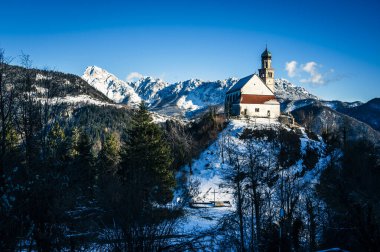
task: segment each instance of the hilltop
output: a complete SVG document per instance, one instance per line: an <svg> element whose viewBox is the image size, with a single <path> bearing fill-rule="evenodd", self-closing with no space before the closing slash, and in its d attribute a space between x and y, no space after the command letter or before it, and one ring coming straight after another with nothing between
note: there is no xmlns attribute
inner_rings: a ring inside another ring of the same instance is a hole
<svg viewBox="0 0 380 252"><path fill-rule="evenodd" d="M259 119L250 122L243 120L231 120L226 128L220 132L215 142L205 149L191 165L183 167L177 175L178 185L173 204L177 204L185 201L185 213L177 230L182 235L195 234L200 237L194 247L200 249L207 246L210 236L216 239L213 246L219 250L230 248L231 244L223 243L224 236L235 236L226 230L226 226L232 229L237 228L231 221L239 210L239 200L236 194L236 182L233 176L239 176L237 169L241 169L241 186L244 190L244 201L251 201L248 191L253 175L258 184L256 192L261 199L260 216L251 216L249 203L244 203L244 220L248 224L251 218L262 218L263 227L271 224L266 222L268 218L274 221L281 219L281 200L280 195L282 184L285 178L290 190L297 190L296 195L287 195L289 201L296 200L291 208L286 208L286 212L293 211L291 216L297 216L305 220L305 225L308 225L306 207L307 195L313 194L314 186L319 180L321 174L331 160L331 155L326 153L326 145L322 138L312 134L303 128L289 128L276 122L271 122L266 119ZM287 151L282 162L280 157ZM250 230L250 225L246 224L245 229ZM250 169L255 170L255 174L250 174ZM248 231L246 239L251 239ZM215 207L214 199L219 206Z"/></svg>

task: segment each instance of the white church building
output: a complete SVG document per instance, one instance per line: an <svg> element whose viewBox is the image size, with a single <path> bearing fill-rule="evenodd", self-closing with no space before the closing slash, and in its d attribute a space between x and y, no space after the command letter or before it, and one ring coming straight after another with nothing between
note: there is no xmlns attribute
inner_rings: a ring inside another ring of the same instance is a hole
<svg viewBox="0 0 380 252"><path fill-rule="evenodd" d="M277 119L280 115L280 104L276 99L274 92L274 70L271 65L272 57L270 52L266 49L261 56L261 60L262 66L259 70L259 75L255 74L250 75L241 79L232 87L227 91L225 101L225 114L233 116L238 116L261 117Z"/></svg>

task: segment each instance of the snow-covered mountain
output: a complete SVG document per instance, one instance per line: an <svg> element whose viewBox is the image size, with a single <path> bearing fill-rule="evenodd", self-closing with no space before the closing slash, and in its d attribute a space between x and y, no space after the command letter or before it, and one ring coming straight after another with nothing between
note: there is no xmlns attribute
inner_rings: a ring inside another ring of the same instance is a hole
<svg viewBox="0 0 380 252"><path fill-rule="evenodd" d="M104 94L113 101L117 103L122 103L137 104L141 102L141 98L137 94L134 89L128 83L118 79L115 75L109 73L101 68L94 66L92 66L87 68L82 77L86 81L92 86Z"/></svg>
<svg viewBox="0 0 380 252"><path fill-rule="evenodd" d="M95 66L89 66L81 77L116 103L122 103L134 106L142 100L144 100L151 110L170 115L179 115L190 116L204 110L209 106L223 105L226 91L234 85L238 80L237 78L229 78L224 80L210 81L204 81L197 79L191 79L170 84L160 79L149 77L143 77L137 81L133 82L122 81L114 75L99 67ZM275 81L276 95L281 102L305 99L313 99L317 100L319 99L301 87L296 86L284 79L278 79Z"/></svg>
<svg viewBox="0 0 380 252"><path fill-rule="evenodd" d="M275 82L275 94L278 100L282 103L286 101L294 101L298 100L311 99L318 100L320 99L316 96L310 93L305 89L302 87L297 86L289 82L288 80L284 79L276 79Z"/></svg>
<svg viewBox="0 0 380 252"><path fill-rule="evenodd" d="M144 77L135 82L130 83L130 85L140 97L140 99L144 100L146 103L151 104L155 102L157 93L169 86L169 83L166 82L158 78L148 77Z"/></svg>

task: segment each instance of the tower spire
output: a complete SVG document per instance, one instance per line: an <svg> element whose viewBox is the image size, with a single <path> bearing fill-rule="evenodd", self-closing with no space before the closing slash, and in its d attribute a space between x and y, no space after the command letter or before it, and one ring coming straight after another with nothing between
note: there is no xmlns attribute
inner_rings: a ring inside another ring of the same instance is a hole
<svg viewBox="0 0 380 252"><path fill-rule="evenodd" d="M271 90L273 93L274 91L274 70L272 67L272 56L271 52L269 52L267 48L267 43L265 51L261 54L261 61L262 65L260 70L259 68L259 75L260 77L264 82Z"/></svg>

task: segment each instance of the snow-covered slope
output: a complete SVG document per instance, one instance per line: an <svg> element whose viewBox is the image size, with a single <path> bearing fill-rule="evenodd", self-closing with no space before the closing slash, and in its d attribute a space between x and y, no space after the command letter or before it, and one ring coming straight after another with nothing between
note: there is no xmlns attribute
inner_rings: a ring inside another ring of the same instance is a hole
<svg viewBox="0 0 380 252"><path fill-rule="evenodd" d="M326 131L333 132L340 132L342 137L344 132L344 137L349 141L357 141L363 139L365 139L376 144L380 142L380 132L376 130L376 123L378 123L378 118L379 112L375 110L370 112L367 107L365 112L360 113L361 118L355 119L357 114L350 116L350 111L364 111L360 106L352 108L356 110L349 109L344 112L339 112L326 106L322 103L311 103L300 106L296 109L291 111L297 122L310 128L314 133L321 134ZM371 115L375 115L372 118Z"/></svg>
<svg viewBox="0 0 380 252"><path fill-rule="evenodd" d="M236 152L232 155L239 155L242 167L245 165L244 161L248 156L248 146L240 137L245 128L257 131L272 129L277 130L284 126L276 122L263 118L248 122L241 120L232 120L224 131L220 133L217 140L201 153L198 159L193 161L191 168L191 173L189 165L185 167L177 174L178 181L183 181L183 177L186 177L188 182L185 186L192 186L197 183L197 190L191 201L196 202L197 207L185 207L185 215L178 231L181 234L211 230L216 229L217 224L221 221L223 217L235 211L236 202L233 195L236 193L227 186L226 178L230 171L234 169L230 164L228 150ZM301 159L286 170L287 176L293 176L305 194L311 189L314 184L318 181L320 173L325 167L330 157L323 154L325 145L320 136L318 140L309 138L304 129L299 127L298 132L300 143L300 153ZM264 138L254 140L253 145L249 145L254 148L256 152L260 154L262 165L266 167L277 162L276 158L280 147L270 140ZM318 156L314 167L310 169L305 168L304 158L308 148L311 148L317 152ZM184 185L179 182L174 203L181 202L183 189ZM213 207L212 202L215 200L221 202L230 201L231 207ZM275 185L273 188L268 188L274 198L278 192ZM278 207L273 200L273 207ZM281 183L280 179L275 183ZM288 127L284 129L291 131Z"/></svg>
<svg viewBox="0 0 380 252"><path fill-rule="evenodd" d="M128 83L118 79L115 75L109 73L101 68L94 66L89 66L85 71L82 77L87 82L92 86L104 94L113 101L118 103L122 103L137 104L141 102L141 98L136 93L134 89Z"/></svg>
<svg viewBox="0 0 380 252"><path fill-rule="evenodd" d="M238 80L230 78L225 80L212 82L194 79L178 82L171 85L157 93L157 98L155 102L151 104L152 108L162 113L170 113L170 110L176 109L177 113L187 116L191 116L200 111L204 110L208 107L222 104L224 102L225 92Z"/></svg>
<svg viewBox="0 0 380 252"><path fill-rule="evenodd" d="M157 97L157 93L169 86L169 83L165 82L162 80L158 78L148 77L142 77L142 78L135 82L130 83L130 84L134 89L137 94L147 103L150 104L156 101L159 97Z"/></svg>
<svg viewBox="0 0 380 252"><path fill-rule="evenodd" d="M347 106L336 106L332 109L338 110L337 111L347 115L361 121L366 123L376 130L380 131L380 98L374 98L366 103L362 103L358 102L352 103Z"/></svg>
<svg viewBox="0 0 380 252"><path fill-rule="evenodd" d="M280 102L283 102L289 100L291 101L307 99L313 99L317 100L319 99L317 96L313 95L303 88L295 85L291 83L285 79L276 79L275 82L275 94L278 100L279 98Z"/></svg>

